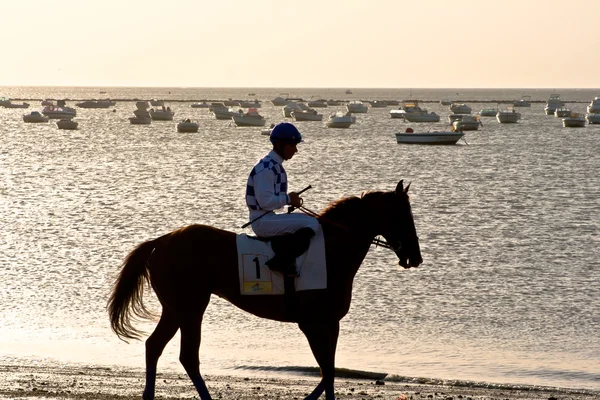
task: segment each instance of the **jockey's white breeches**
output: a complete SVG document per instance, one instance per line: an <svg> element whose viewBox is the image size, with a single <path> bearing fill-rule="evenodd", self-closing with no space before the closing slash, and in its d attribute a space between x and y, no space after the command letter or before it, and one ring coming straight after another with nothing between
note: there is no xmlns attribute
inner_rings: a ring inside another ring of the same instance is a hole
<svg viewBox="0 0 600 400"><path fill-rule="evenodd" d="M252 224L252 228L256 235L263 237L269 237L293 233L302 228L310 228L317 232L320 228L319 221L315 218L306 214L300 213L285 213L277 214L271 211L257 220Z"/></svg>

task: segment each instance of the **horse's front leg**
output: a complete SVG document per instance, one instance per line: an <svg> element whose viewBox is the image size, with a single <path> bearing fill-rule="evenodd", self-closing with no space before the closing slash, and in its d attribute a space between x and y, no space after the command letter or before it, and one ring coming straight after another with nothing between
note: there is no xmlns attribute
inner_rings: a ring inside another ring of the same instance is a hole
<svg viewBox="0 0 600 400"><path fill-rule="evenodd" d="M314 356L321 369L322 380L313 391L305 400L315 400L319 398L324 391L326 395L326 400L335 400L334 388L335 370L335 355L339 333L339 320L332 323L299 323L300 328L307 338Z"/></svg>

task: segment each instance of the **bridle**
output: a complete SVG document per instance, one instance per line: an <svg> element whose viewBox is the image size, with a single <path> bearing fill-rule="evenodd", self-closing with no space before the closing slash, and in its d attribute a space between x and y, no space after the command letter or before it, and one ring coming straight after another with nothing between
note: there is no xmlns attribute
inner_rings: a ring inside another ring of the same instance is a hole
<svg viewBox="0 0 600 400"><path fill-rule="evenodd" d="M306 214L312 216L325 223L329 224L346 231L351 230L346 226L323 216L301 205L297 208ZM384 239L380 239L379 237L372 238L372 243L377 247L381 247L387 249L397 252L403 247L401 241L397 246L393 246Z"/></svg>

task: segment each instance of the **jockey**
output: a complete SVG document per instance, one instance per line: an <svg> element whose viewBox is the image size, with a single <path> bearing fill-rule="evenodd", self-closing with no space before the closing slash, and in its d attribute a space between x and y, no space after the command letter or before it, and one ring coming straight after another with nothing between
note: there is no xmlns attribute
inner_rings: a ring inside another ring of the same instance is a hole
<svg viewBox="0 0 600 400"><path fill-rule="evenodd" d="M297 151L297 144L303 141L301 134L293 124L284 122L275 126L270 133L270 140L273 145L272 150L254 166L248 178L246 190L246 202L249 209L249 215L250 221L254 221L251 225L255 234L261 237L270 237L291 234L291 244L285 253L281 254L274 249L277 254L266 263L271 269L283 271L291 271L290 267L295 268L294 264L295 258L301 255L308 249L311 237L320 229L319 221L314 217L301 213L274 213L286 205L297 207L302 206L302 199L297 192L287 193L288 185L287 176L283 166L283 162L292 158Z"/></svg>

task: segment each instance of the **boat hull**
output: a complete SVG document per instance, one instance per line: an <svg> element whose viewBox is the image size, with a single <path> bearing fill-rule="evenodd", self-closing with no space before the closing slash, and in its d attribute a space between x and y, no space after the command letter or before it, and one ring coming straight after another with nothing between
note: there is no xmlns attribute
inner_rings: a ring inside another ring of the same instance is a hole
<svg viewBox="0 0 600 400"><path fill-rule="evenodd" d="M59 129L68 130L76 130L78 127L78 123L75 121L69 121L71 120L64 121L60 120L56 122L57 126Z"/></svg>
<svg viewBox="0 0 600 400"><path fill-rule="evenodd" d="M419 114L405 113L403 118L409 122L419 123L426 122L438 122L441 120L440 119L439 115L433 113L425 114Z"/></svg>
<svg viewBox="0 0 600 400"><path fill-rule="evenodd" d="M591 113L586 116L586 118L589 124L600 124L600 113Z"/></svg>
<svg viewBox="0 0 600 400"><path fill-rule="evenodd" d="M323 115L321 114L317 114L298 112L292 111L291 113L291 117L296 121L322 121L323 119Z"/></svg>
<svg viewBox="0 0 600 400"><path fill-rule="evenodd" d="M266 122L267 121L263 118L252 118L241 116L233 116L232 118L237 127L247 127L264 126Z"/></svg>
<svg viewBox="0 0 600 400"><path fill-rule="evenodd" d="M465 135L461 132L426 132L424 133L395 133L396 137L397 143L408 144L417 144L440 145L454 145Z"/></svg>
<svg viewBox="0 0 600 400"><path fill-rule="evenodd" d="M199 124L193 123L179 123L177 126L177 131L181 133L197 133L199 129Z"/></svg>
<svg viewBox="0 0 600 400"><path fill-rule="evenodd" d="M496 116L498 122L501 123L518 123L521 117L519 113L498 113Z"/></svg>
<svg viewBox="0 0 600 400"><path fill-rule="evenodd" d="M585 127L586 122L586 118L576 118L578 119L570 118L565 118L561 121L563 122L563 127Z"/></svg>

